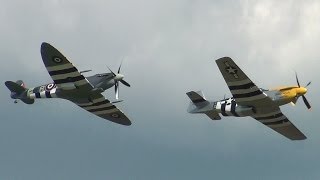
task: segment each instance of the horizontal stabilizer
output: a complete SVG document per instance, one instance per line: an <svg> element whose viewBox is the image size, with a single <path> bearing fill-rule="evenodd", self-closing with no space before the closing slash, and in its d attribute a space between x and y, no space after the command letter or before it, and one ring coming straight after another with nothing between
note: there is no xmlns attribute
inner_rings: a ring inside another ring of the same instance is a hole
<svg viewBox="0 0 320 180"><path fill-rule="evenodd" d="M29 99L25 98L27 99L22 99L20 100L27 104L32 104L36 101L33 99Z"/></svg>
<svg viewBox="0 0 320 180"><path fill-rule="evenodd" d="M221 118L219 114L217 114L219 113L213 110L212 111L208 111L204 113L211 119L214 120L221 120Z"/></svg>

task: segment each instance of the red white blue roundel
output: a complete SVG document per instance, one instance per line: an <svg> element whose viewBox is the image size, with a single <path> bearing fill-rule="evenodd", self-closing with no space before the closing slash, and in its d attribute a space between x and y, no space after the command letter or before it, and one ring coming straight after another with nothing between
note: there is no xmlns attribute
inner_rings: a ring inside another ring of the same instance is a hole
<svg viewBox="0 0 320 180"><path fill-rule="evenodd" d="M47 84L45 88L48 92L49 91L55 88L56 86L56 84L52 83L48 84Z"/></svg>

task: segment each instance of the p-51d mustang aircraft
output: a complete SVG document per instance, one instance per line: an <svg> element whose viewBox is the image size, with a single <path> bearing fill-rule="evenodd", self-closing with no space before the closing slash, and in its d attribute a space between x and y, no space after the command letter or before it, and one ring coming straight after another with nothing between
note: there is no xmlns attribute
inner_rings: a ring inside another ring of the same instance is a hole
<svg viewBox="0 0 320 180"><path fill-rule="evenodd" d="M289 103L295 104L299 97L302 96L304 102L309 110L311 107L304 95L307 91L306 87L312 83L310 81L305 87L301 87L296 73L296 79L298 86L292 86L271 90L265 90L257 87L235 63L230 57L224 57L216 60L216 62L233 96L233 97L214 102L206 100L202 93L193 91L186 93L191 100L188 110L189 113L203 113L213 120L220 120L221 118L219 115L220 112L223 116L234 116L239 117L250 116L284 136L292 140L301 140L306 139L306 136L296 128L280 110L279 106Z"/></svg>
<svg viewBox="0 0 320 180"><path fill-rule="evenodd" d="M107 73L97 74L93 76L85 77L81 74L92 70L81 71L80 72L60 52L48 43L42 43L41 48L41 55L46 68L54 82L33 88L26 88L24 83L20 79L16 82L8 81L4 83L11 92L11 98L15 99L15 103L20 100L27 104L33 104L35 98L59 98L66 99L74 103L80 107L100 117L122 125L131 125L131 121L126 117L127 116L100 93L104 92L107 89L115 85L116 99L118 99L119 87L119 81L130 88L130 86L127 82L123 80L124 76L120 74L121 64L116 74L109 69L112 73Z"/></svg>

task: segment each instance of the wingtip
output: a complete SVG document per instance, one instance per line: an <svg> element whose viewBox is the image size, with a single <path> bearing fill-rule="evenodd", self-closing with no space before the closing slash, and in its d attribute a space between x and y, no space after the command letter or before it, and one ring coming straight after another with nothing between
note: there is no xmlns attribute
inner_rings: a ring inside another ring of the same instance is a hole
<svg viewBox="0 0 320 180"><path fill-rule="evenodd" d="M127 124L125 125L127 126L131 126L132 125L131 121Z"/></svg>
<svg viewBox="0 0 320 180"><path fill-rule="evenodd" d="M122 125L127 126L131 126L132 124L132 123L129 119L127 122L123 123L121 123Z"/></svg>
<svg viewBox="0 0 320 180"><path fill-rule="evenodd" d="M42 42L41 45L41 46L45 46L50 44L46 42Z"/></svg>
<svg viewBox="0 0 320 180"><path fill-rule="evenodd" d="M49 47L49 44L45 42L42 42L41 46L40 50L41 49L42 52L44 50L48 48L46 47Z"/></svg>
<svg viewBox="0 0 320 180"><path fill-rule="evenodd" d="M46 49L54 46L52 46L52 45L46 42L42 42L41 47L41 51L42 49Z"/></svg>
<svg viewBox="0 0 320 180"><path fill-rule="evenodd" d="M228 59L232 59L230 57L226 56L225 57L221 57L221 58L214 60L216 61L220 61Z"/></svg>
<svg viewBox="0 0 320 180"><path fill-rule="evenodd" d="M190 91L185 93L188 95L194 93L196 91Z"/></svg>
<svg viewBox="0 0 320 180"><path fill-rule="evenodd" d="M305 136L298 139L294 139L297 140L299 141L300 140L306 140L308 138Z"/></svg>
<svg viewBox="0 0 320 180"><path fill-rule="evenodd" d="M303 134L301 135L300 135L290 140L296 141L305 140L308 138Z"/></svg>

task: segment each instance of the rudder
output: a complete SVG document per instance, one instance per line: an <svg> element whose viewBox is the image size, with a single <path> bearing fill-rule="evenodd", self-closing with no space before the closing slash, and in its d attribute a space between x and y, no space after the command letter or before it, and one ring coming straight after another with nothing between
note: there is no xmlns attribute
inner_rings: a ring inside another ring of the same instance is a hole
<svg viewBox="0 0 320 180"><path fill-rule="evenodd" d="M27 104L32 104L34 103L34 99L27 98L26 93L27 89L28 90L25 86L24 82L21 80L19 80L15 82L10 81L6 81L5 84L7 88L11 91L11 95L10 95L12 99L21 99L20 100ZM16 103L18 102L15 100L15 104Z"/></svg>

